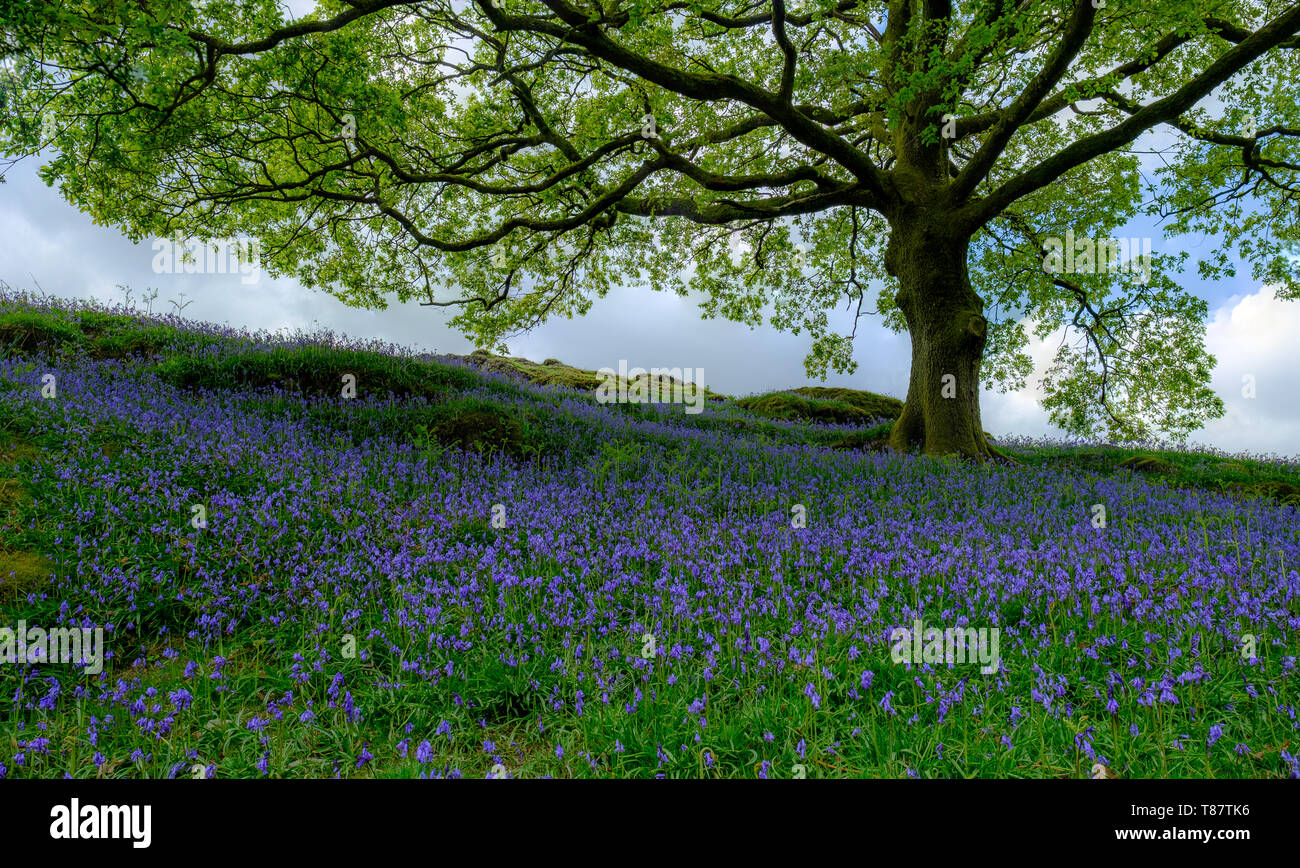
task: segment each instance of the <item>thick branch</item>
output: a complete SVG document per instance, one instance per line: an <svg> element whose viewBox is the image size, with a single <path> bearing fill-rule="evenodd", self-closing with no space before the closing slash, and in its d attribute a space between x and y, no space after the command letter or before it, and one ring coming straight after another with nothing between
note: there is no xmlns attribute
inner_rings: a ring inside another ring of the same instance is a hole
<svg viewBox="0 0 1300 868"><path fill-rule="evenodd" d="M1062 77L1086 41L1092 30L1097 11L1090 0L1076 0L1075 11L1060 42L1038 74L1030 82L1013 103L1004 110L981 146L950 187L950 195L956 202L966 198L987 175L1011 138Z"/></svg>
<svg viewBox="0 0 1300 868"><path fill-rule="evenodd" d="M513 15L492 6L490 0L476 0L480 8L499 30L543 34L584 47L592 56L610 63L647 81L690 99L706 102L729 99L759 110L777 122L793 137L808 147L830 157L856 176L878 200L869 207L881 208L888 199L889 181L866 155L814 120L759 86L729 74L693 73L666 65L630 50L610 38L582 12L562 0L542 0L559 21L523 15Z"/></svg>
<svg viewBox="0 0 1300 868"><path fill-rule="evenodd" d="M1296 5L1224 54L1202 73L1169 96L1144 107L1116 126L1078 141L1032 168L1008 180L986 198L974 204L965 217L979 225L991 219L1015 201L1051 183L1065 173L1099 156L1122 147L1159 123L1173 121L1220 85L1266 52L1292 37L1300 27L1300 5Z"/></svg>

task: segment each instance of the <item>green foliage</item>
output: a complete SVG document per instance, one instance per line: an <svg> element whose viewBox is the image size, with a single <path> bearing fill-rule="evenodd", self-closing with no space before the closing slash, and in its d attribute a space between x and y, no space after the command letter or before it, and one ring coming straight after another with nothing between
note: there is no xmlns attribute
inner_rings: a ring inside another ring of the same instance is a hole
<svg viewBox="0 0 1300 868"><path fill-rule="evenodd" d="M0 352L26 356L38 353L48 355L75 348L83 342L83 336L77 327L64 316L33 311L17 310L0 312Z"/></svg>
<svg viewBox="0 0 1300 868"><path fill-rule="evenodd" d="M848 404L858 408L874 418L896 419L902 414L904 403L898 399L865 391L839 387L806 386L790 390L795 394L819 400Z"/></svg>
<svg viewBox="0 0 1300 868"><path fill-rule="evenodd" d="M1164 475L1176 472L1175 466L1159 457L1150 455L1139 455L1128 458L1119 463L1118 467L1145 474Z"/></svg>
<svg viewBox="0 0 1300 868"><path fill-rule="evenodd" d="M1032 370L1028 340L1065 329L1072 338L1044 382L1046 408L1065 430L1132 440L1160 430L1178 438L1224 410L1207 385L1214 361L1203 348L1205 309L1176 282L1187 258L1157 251L1148 283L1127 271L1048 274L1043 243L1066 235L1108 239L1139 215L1164 218L1169 235L1222 236L1228 244L1196 263L1203 277L1231 277L1233 252L1284 298L1300 298L1300 222L1295 209L1300 121L1292 38L1300 9L1259 0L1091 4L1065 15L1060 0L926 5L885 29L886 3L845 10L814 2L785 21L795 61L788 75L767 27L724 26L735 4L712 0L682 6L636 0L594 14L589 27L557 32L553 15L528 1L507 13L490 4L319 4L290 31L282 4L160 0L122 15L101 4L11 3L2 6L0 156L49 155L41 176L99 223L120 226L135 240L180 231L204 238L252 237L268 254L261 266L362 307L418 298L456 307L453 324L485 347L555 316L580 316L617 285L697 295L703 315L808 335L808 375L854 370L853 341L829 315L845 305L903 331L897 272L884 259L898 231L961 232L972 287L991 313L980 374L989 386L1020 388ZM1170 137L1153 179L1143 179L1133 137L1155 129ZM531 381L588 389L586 371L518 365ZM443 69L445 45L461 38L470 60L454 74ZM109 354L156 353L156 340L112 341ZM617 57L595 46L615 35Z"/></svg>
<svg viewBox="0 0 1300 868"><path fill-rule="evenodd" d="M438 442L445 446L473 450L486 453L503 452L513 456L521 456L524 443L523 432L519 422L506 410L488 402L470 399L449 402L438 409L439 420L428 430Z"/></svg>
<svg viewBox="0 0 1300 868"><path fill-rule="evenodd" d="M46 355L70 352L87 352L94 357L124 359L135 356L156 356L171 348L195 349L211 345L217 340L209 335L179 330L171 326L153 324L138 317L87 310L70 314L62 311L18 309L0 312L0 347L11 353L28 356L38 353Z"/></svg>
<svg viewBox="0 0 1300 868"><path fill-rule="evenodd" d="M105 333L115 333L134 330L140 327L140 320L136 317L124 314L115 314L94 310L84 310L77 313L76 317L83 332L92 337L98 336Z"/></svg>
<svg viewBox="0 0 1300 868"><path fill-rule="evenodd" d="M33 531L34 500L31 491L20 474L19 467L29 461L41 457L41 451L26 441L0 429L0 602L11 602L34 591L39 591L41 584L51 575L51 565L47 558L25 546L40 536L39 529Z"/></svg>
<svg viewBox="0 0 1300 868"><path fill-rule="evenodd" d="M97 358L126 358L134 356L154 356L163 352L176 337L176 330L165 327L153 327L131 329L98 335L92 342L92 351Z"/></svg>
<svg viewBox="0 0 1300 868"><path fill-rule="evenodd" d="M888 439L892 429L892 423L886 423L850 433L831 444L834 449L855 450L881 451L888 447Z"/></svg>
<svg viewBox="0 0 1300 868"><path fill-rule="evenodd" d="M1104 474L1127 472L1140 473L1161 484L1193 489L1231 493L1236 496L1262 498L1283 503L1295 503L1300 492L1300 474L1271 462L1192 452L1162 451L1152 452L1120 447L1071 447L1049 446L1025 447L1007 446L1007 450L1023 463L1030 465L1058 465Z"/></svg>
<svg viewBox="0 0 1300 868"><path fill-rule="evenodd" d="M479 382L472 373L451 366L385 357L373 352L317 346L276 347L264 352L240 350L219 353L195 352L171 356L157 366L156 371L164 380L183 388L241 389L277 386L322 394L340 395L344 386L344 374L356 376L357 394L393 394L399 397L414 396L436 399L445 396L450 388L467 389Z"/></svg>
<svg viewBox="0 0 1300 868"><path fill-rule="evenodd" d="M599 457L595 467L595 477L597 485L602 487L611 482L616 485L625 483L638 478L646 472L647 465L644 459L647 445L633 441L618 441L602 444Z"/></svg>
<svg viewBox="0 0 1300 868"><path fill-rule="evenodd" d="M737 399L736 405L747 411L766 418L790 421L798 420L834 423L866 424L876 418L856 403L849 403L843 400L830 400L806 397L788 391ZM882 406L889 400L881 399Z"/></svg>
<svg viewBox="0 0 1300 868"><path fill-rule="evenodd" d="M30 593L37 592L53 573L48 559L37 553L31 551L0 548L0 602L13 602Z"/></svg>

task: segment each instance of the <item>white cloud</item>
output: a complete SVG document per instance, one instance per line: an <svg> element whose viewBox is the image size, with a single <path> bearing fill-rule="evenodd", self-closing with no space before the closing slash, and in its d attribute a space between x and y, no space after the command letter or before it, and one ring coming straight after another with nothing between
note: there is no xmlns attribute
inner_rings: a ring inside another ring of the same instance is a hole
<svg viewBox="0 0 1300 868"><path fill-rule="evenodd" d="M1038 404L1042 395L1040 388L1041 380L1057 351L1062 335L1058 331L1044 340L1033 339L1033 323L1024 327L1031 336L1026 350L1033 362L1033 373L1027 378L1025 389L1004 394L997 391L982 391L981 406L981 417L985 430L996 436L1062 437L1062 432L1049 423L1047 412Z"/></svg>
<svg viewBox="0 0 1300 868"><path fill-rule="evenodd" d="M382 312L349 308L327 293L305 290L295 280L263 277L257 285L244 286L237 275L154 275L150 243L132 244L114 229L95 225L36 178L35 165L28 162L9 172L0 206L0 277L16 287L34 288L32 275L44 290L60 296L122 300L116 284L131 286L137 301L149 286L162 290L154 311L172 311L169 301L183 292L194 302L183 313L189 318L253 329L313 329L318 326L359 338L375 338L419 349L467 354L474 345L445 326L450 312L395 303ZM617 365L619 358L638 366L675 365L704 368L706 384L719 391L737 395L810 384L802 364L809 338L718 320L701 320L696 300L648 290L615 288L582 318L556 320L509 342L512 353L539 360L551 357L586 368ZM1270 287L1231 297L1212 311L1207 333L1207 349L1218 358L1212 385L1225 401L1227 413L1190 439L1225 450L1296 455L1300 447L1300 392L1293 383L1300 366L1300 303L1278 300ZM1062 436L1039 405L1039 383L1060 342L1060 334L1028 345L1036 367L1024 390L1009 394L981 391L984 427L995 435ZM911 351L907 336L888 331L875 319L863 318L854 351L860 369L852 376L831 376L826 383L904 397ZM839 309L832 317L832 327L842 333L852 328L852 314ZM1254 375L1257 398L1242 398L1242 375Z"/></svg>
<svg viewBox="0 0 1300 868"><path fill-rule="evenodd" d="M1210 385L1225 403L1225 417L1208 422L1202 430L1189 436L1189 441L1227 451L1300 456L1300 390L1295 387L1300 365L1300 303L1277 299L1274 286L1263 286L1250 295L1234 295L1212 311L1206 332L1206 348L1217 360ZM990 433L1062 437L1062 432L1049 424L1046 411L1039 406L1041 381L1062 338L1059 332L1044 340L1031 339L1027 349L1034 361L1034 372L1027 380L1026 390L1006 395L986 392L982 404L982 418ZM1254 376L1255 398L1243 396L1243 376Z"/></svg>
<svg viewBox="0 0 1300 868"><path fill-rule="evenodd" d="M1206 332L1207 349L1218 359L1211 384L1225 402L1226 416L1210 423L1195 438L1200 442L1217 445L1226 449L1300 456L1300 392L1295 381L1300 372L1300 303L1278 299L1273 286L1264 286L1253 294L1231 297L1224 305L1214 310ZM1243 376L1254 376L1255 398L1243 396Z"/></svg>

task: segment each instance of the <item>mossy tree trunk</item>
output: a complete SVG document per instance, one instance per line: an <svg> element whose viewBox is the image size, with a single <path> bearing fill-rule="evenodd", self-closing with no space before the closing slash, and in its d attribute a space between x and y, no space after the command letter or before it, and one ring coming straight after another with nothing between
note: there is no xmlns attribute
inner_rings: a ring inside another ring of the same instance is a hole
<svg viewBox="0 0 1300 868"><path fill-rule="evenodd" d="M900 282L896 300L908 326L912 347L911 372L904 410L891 431L890 446L899 452L919 449L930 456L957 453L980 462L1003 456L988 444L981 421L979 401L979 373L986 340L987 321L983 314L983 303L970 284L966 261L969 235L946 228L938 208L931 213L913 213L895 220L885 260L886 268Z"/></svg>

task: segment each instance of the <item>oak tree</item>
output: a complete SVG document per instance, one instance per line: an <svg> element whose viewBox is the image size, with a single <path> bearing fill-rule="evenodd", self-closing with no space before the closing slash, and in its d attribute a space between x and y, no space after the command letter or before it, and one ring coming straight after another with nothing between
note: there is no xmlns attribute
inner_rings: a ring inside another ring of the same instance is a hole
<svg viewBox="0 0 1300 868"><path fill-rule="evenodd" d="M389 297L456 309L453 325L491 346L554 315L579 315L615 284L698 294L704 314L810 334L809 375L852 370L853 337L833 330L829 312L847 302L856 318L876 314L912 339L912 365L904 412L890 435L895 448L992 457L980 420L979 384L1022 387L1029 372L1028 337L1067 332L1043 386L1052 419L1073 433L1182 436L1224 409L1208 385L1214 361L1203 345L1206 305L1175 281L1186 258L1111 237L1140 213L1163 219L1168 235L1208 233L1224 242L1197 265L1205 277L1229 275L1239 258L1287 297L1300 296L1300 277L1289 247L1299 236L1300 107L1296 106L1300 5L1269 0L323 0L296 21L272 0L0 0L4 156L11 161L45 150L44 178L99 222L119 226L134 240L181 231L205 238L256 237L272 273L289 274L355 305L382 306Z"/></svg>

